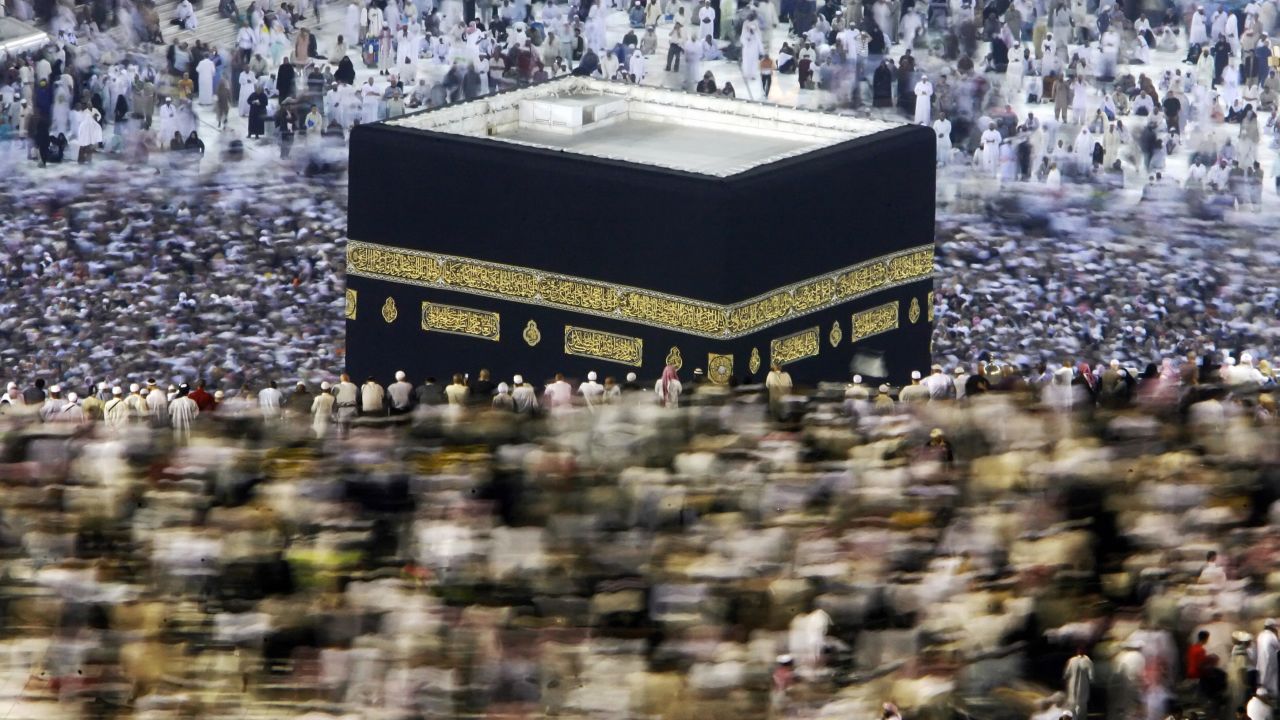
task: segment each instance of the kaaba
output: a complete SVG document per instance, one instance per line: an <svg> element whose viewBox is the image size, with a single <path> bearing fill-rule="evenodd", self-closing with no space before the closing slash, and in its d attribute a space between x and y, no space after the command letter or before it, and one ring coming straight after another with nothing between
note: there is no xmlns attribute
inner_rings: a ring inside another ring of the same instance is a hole
<svg viewBox="0 0 1280 720"><path fill-rule="evenodd" d="M670 363L686 378L698 367L712 383L759 382L774 361L785 366L798 383L848 379L851 366L900 384L912 370L928 371L933 311L935 140L927 128L577 77L570 77L354 128L350 150L346 309L348 370L357 378L407 371L413 381L488 368L497 379L520 373L535 383L557 372L581 378L590 370L619 379L631 370L650 382Z"/></svg>

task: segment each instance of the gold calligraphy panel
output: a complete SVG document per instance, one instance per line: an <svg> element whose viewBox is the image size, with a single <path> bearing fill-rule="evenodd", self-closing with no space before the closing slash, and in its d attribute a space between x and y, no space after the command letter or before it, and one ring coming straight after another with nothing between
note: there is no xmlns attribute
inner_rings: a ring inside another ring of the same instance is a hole
<svg viewBox="0 0 1280 720"><path fill-rule="evenodd" d="M635 291L630 291L622 295L621 308L622 316L642 322L689 331L699 334L715 337L723 334L725 327L725 310L711 305L689 300L679 300L665 296Z"/></svg>
<svg viewBox="0 0 1280 720"><path fill-rule="evenodd" d="M817 356L820 351L819 327L815 326L790 335L772 340L770 350L771 362L783 365L810 357Z"/></svg>
<svg viewBox="0 0 1280 720"><path fill-rule="evenodd" d="M731 339L877 291L932 277L934 249L932 244L860 263L737 303L717 304L633 287L555 274L511 265L371 244L353 240L347 243L348 274L385 279L614 318L620 318L646 325L668 328L712 339Z"/></svg>
<svg viewBox="0 0 1280 720"><path fill-rule="evenodd" d="M448 260L444 262L441 277L445 284L485 291L499 295L517 298L535 298L538 294L539 283L537 277L531 272L500 267L463 260Z"/></svg>
<svg viewBox="0 0 1280 720"><path fill-rule="evenodd" d="M498 313L442 304L422 302L422 330L427 331L435 331L463 335L494 341L500 340L500 317Z"/></svg>
<svg viewBox="0 0 1280 720"><path fill-rule="evenodd" d="M643 355L643 339L572 326L565 326L565 354L588 357L616 362L637 367L641 367Z"/></svg>
<svg viewBox="0 0 1280 720"><path fill-rule="evenodd" d="M856 342L865 338L893 330L899 327L899 301L893 301L852 315L852 341Z"/></svg>
<svg viewBox="0 0 1280 720"><path fill-rule="evenodd" d="M347 254L348 272L352 274L373 274L420 282L430 282L439 279L442 265L438 259L420 254L362 244L350 243Z"/></svg>
<svg viewBox="0 0 1280 720"><path fill-rule="evenodd" d="M885 284L887 277L887 265L883 262L872 262L844 272L836 277L836 299L843 299L853 298L874 290Z"/></svg>
<svg viewBox="0 0 1280 720"><path fill-rule="evenodd" d="M357 319L357 310L358 294L356 290L348 288L345 292L345 306L344 313L346 319L353 320Z"/></svg>
<svg viewBox="0 0 1280 720"><path fill-rule="evenodd" d="M796 312L801 312L820 307L831 302L834 296L836 285L835 278L823 278L802 285L792 290L793 307Z"/></svg>
<svg viewBox="0 0 1280 720"><path fill-rule="evenodd" d="M728 317L728 328L731 333L742 333L771 324L787 316L792 309L793 299L790 293L780 292L764 298L730 310Z"/></svg>
<svg viewBox="0 0 1280 720"><path fill-rule="evenodd" d="M618 291L608 285L550 276L545 276L540 279L539 288L541 297L548 302L571 307L612 313L619 305Z"/></svg>
<svg viewBox="0 0 1280 720"><path fill-rule="evenodd" d="M893 258L888 263L888 276L891 281L899 281L931 275L934 267L934 251L931 247L924 250L919 250Z"/></svg>

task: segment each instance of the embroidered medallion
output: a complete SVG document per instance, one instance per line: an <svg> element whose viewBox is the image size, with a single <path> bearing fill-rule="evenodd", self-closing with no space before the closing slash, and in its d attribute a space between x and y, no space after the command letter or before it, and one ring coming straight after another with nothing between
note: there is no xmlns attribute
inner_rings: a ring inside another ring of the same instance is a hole
<svg viewBox="0 0 1280 720"><path fill-rule="evenodd" d="M527 345L531 347L535 346L541 341L541 334L535 321L531 319L528 322L523 331L522 336Z"/></svg>

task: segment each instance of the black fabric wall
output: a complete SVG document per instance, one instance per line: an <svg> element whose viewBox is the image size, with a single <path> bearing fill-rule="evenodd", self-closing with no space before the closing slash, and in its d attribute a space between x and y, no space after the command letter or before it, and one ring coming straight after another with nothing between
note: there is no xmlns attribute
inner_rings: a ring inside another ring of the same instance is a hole
<svg viewBox="0 0 1280 720"><path fill-rule="evenodd" d="M469 138L406 130L384 125L365 125L353 131L350 158L349 238L512 264L588 278L643 287L715 302L736 302L724 284L722 245L716 241L730 224L726 189L717 179L626 164L592 160L579 155Z"/></svg>
<svg viewBox="0 0 1280 720"><path fill-rule="evenodd" d="M891 289L759 331L754 335L730 341L712 340L626 322L478 296L351 276L347 285L358 292L357 319L347 321L347 367L354 377L374 376L388 382L396 370L405 370L416 383L431 375L443 380L456 372L475 372L484 367L503 380L521 372L531 382L539 382L558 371L581 380L589 369L621 379L631 370L651 383L659 377L671 346L679 347L683 359L682 378L691 378L694 367L706 368L708 353L733 354L735 377L750 376L749 359L752 348L760 350L762 368L751 377L761 381L768 370L770 341L816 325L819 331L821 354L787 365L796 382L815 383L821 380L848 380L850 361L859 353L882 355L891 372L890 382L905 385L912 370L928 371L931 329L927 314L927 299L933 283L924 281ZM644 339L644 355L641 367L564 354L564 325L570 325ZM421 330L421 302L433 302L495 312L500 314L501 337L498 342L451 334ZM851 342L851 314L895 300L900 302L899 330ZM537 346L529 347L521 336L528 320L535 320L542 337ZM399 317L388 325L379 312L388 296L395 299ZM830 345L827 337L833 323L839 321L843 337L837 348ZM919 300L922 316L912 324L907 314L912 298Z"/></svg>
<svg viewBox="0 0 1280 720"><path fill-rule="evenodd" d="M351 143L349 236L353 239L506 263L650 289L718 303L731 303L871 258L933 242L935 142L928 128L905 126L819 150L723 179L530 147L374 124L356 127Z"/></svg>
<svg viewBox="0 0 1280 720"><path fill-rule="evenodd" d="M918 126L904 126L754 169L730 179L728 204L737 211L730 213L728 270L741 300L783 285L904 249L932 243L934 235L936 143L931 130Z"/></svg>

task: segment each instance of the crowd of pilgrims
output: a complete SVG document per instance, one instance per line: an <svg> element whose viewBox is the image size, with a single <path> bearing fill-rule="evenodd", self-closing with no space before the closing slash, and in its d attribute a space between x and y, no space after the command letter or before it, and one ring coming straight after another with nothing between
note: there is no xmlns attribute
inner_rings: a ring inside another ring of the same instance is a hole
<svg viewBox="0 0 1280 720"><path fill-rule="evenodd" d="M1055 187L1073 179L1117 186L1190 187L1237 207L1260 207L1266 175L1261 149L1277 144L1276 101L1280 83L1271 59L1277 0L1224 4L1113 2L1109 0L873 0L701 0L605 0L535 3L524 0L355 0L323 11L339 29L321 30L321 5L223 0L218 8L239 26L233 46L213 48L162 22L144 0L126 0L113 6L99 1L78 14L65 4L43 3L54 44L5 60L0 135L29 137L44 157L75 144L83 162L97 149L124 152L130 145L200 151L198 105L208 108L218 129L234 114L246 118L248 138L275 138L286 155L296 137L345 137L350 127L567 73L654 84L760 100L779 98L774 75L794 75L799 94L784 94L787 102L910 118L935 130L940 166L962 165L990 179L1039 181ZM195 20L190 0L182 0L172 21L186 27Z"/></svg>
<svg viewBox="0 0 1280 720"><path fill-rule="evenodd" d="M707 716L1064 719L1072 718L1270 720L1278 689L1275 565L1280 547L1280 444L1276 378L1264 364L1208 352L1138 374L1128 363L1032 370L996 356L956 368L936 366L905 388L873 388L861 379L803 389L776 366L758 385L716 386L668 366L660 378L552 379L492 378L482 371L444 383L333 378L334 386L257 381L227 393L191 376L192 388L139 378L135 387L73 384L58 376L12 383L1 402L0 663L17 713L36 718L40 707L93 718L193 717L418 718L497 715L692 719Z"/></svg>

